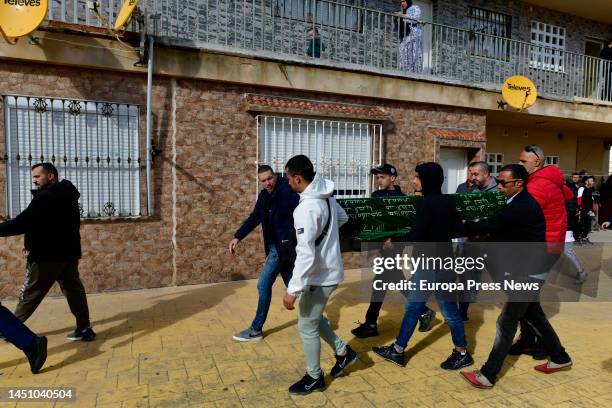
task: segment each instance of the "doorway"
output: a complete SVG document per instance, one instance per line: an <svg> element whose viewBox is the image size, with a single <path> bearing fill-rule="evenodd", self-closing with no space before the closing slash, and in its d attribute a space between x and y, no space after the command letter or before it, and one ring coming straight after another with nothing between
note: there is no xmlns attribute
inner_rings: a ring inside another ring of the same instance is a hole
<svg viewBox="0 0 612 408"><path fill-rule="evenodd" d="M454 194L459 184L465 182L467 178L467 150L464 149L440 147L440 164L444 171L444 182L442 188L442 192L445 194Z"/></svg>
<svg viewBox="0 0 612 408"><path fill-rule="evenodd" d="M431 60L432 38L432 28L431 24L427 24L423 25L422 38L423 66L423 73L429 73L431 68ZM416 0L412 3L419 6L421 10L421 20L428 22L433 22L433 6L431 0Z"/></svg>
<svg viewBox="0 0 612 408"><path fill-rule="evenodd" d="M584 67L584 78L585 84L584 97L592 99L598 99L599 89L599 84L602 84L604 74L602 68L601 63L599 59L600 53L605 44L603 40L592 38L585 38L585 55L586 55Z"/></svg>

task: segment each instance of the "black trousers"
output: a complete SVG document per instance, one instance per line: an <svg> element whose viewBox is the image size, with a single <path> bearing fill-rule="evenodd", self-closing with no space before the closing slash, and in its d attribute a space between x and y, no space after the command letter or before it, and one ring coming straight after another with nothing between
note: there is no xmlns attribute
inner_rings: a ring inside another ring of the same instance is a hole
<svg viewBox="0 0 612 408"><path fill-rule="evenodd" d="M545 348L550 352L551 361L558 364L570 362L570 358L563 347L556 333L552 327L543 311L539 302L510 302L506 303L497 321L497 330L494 345L486 362L481 369L481 373L490 381L494 383L502 367L504 361L511 348L514 337L516 333L518 324L521 319L536 332L541 339Z"/></svg>
<svg viewBox="0 0 612 408"><path fill-rule="evenodd" d="M376 324L386 295L386 291L372 289L371 300L365 318L365 322L369 324ZM376 276L373 280L381 280L386 283L396 283L400 282L406 278L402 271L398 269L387 269L381 274ZM402 252L396 248L388 250L383 250L381 255L387 257L393 257L397 254ZM422 315L431 309L424 305L420 314ZM409 292L407 291L401 291L402 295L406 298Z"/></svg>
<svg viewBox="0 0 612 408"><path fill-rule="evenodd" d="M21 293L15 312L15 316L23 323L32 315L44 298L55 282L58 282L63 293L67 300L70 309L76 320L77 329L84 329L90 325L89 313L85 289L79 277L78 264L78 260L66 262L29 262L26 268L26 274Z"/></svg>

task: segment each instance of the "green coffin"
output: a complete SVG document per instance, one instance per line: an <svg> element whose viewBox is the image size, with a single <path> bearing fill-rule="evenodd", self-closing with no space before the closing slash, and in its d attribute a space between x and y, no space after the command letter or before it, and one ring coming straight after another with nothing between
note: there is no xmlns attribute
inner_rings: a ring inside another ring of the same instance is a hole
<svg viewBox="0 0 612 408"><path fill-rule="evenodd" d="M420 196L407 196L403 197L368 198L358 199L338 199L339 204L345 209L349 217L349 221L341 230L342 241L376 241L390 237L400 237L408 233L415 220L417 202L423 198ZM492 218L501 211L505 205L505 198L498 192L489 192L485 193L459 194L449 195L454 201L462 219L469 220Z"/></svg>

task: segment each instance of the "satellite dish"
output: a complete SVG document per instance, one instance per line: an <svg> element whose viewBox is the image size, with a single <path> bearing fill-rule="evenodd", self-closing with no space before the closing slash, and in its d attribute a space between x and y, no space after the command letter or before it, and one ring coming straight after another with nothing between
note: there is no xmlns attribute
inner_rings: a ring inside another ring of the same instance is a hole
<svg viewBox="0 0 612 408"><path fill-rule="evenodd" d="M45 18L48 7L48 0L5 0L0 2L0 31L8 42L16 43L9 40L27 35L36 30Z"/></svg>
<svg viewBox="0 0 612 408"><path fill-rule="evenodd" d="M507 78L502 87L502 96L505 102L510 106L520 111L530 107L536 102L537 96L537 90L535 85L531 80L524 76L512 76Z"/></svg>
<svg viewBox="0 0 612 408"><path fill-rule="evenodd" d="M125 0L121 9L118 15L114 26L114 30L117 31L126 23L133 12L139 0Z"/></svg>

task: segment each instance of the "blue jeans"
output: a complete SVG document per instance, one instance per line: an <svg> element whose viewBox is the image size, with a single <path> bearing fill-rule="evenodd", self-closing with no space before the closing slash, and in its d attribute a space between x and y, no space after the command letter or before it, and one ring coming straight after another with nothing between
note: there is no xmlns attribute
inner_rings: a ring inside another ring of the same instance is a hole
<svg viewBox="0 0 612 408"><path fill-rule="evenodd" d="M405 310L401 326L395 344L404 348L407 346L409 340L415 329L424 307L431 292L416 290L410 292L406 300ZM464 324L461 318L457 304L448 293L436 293L436 299L442 314L450 329L453 342L455 347L466 347L467 343L465 335ZM416 283L418 289L420 280L426 280L438 282L455 282L456 278L454 271L430 271L418 270L413 276L412 281Z"/></svg>
<svg viewBox="0 0 612 408"><path fill-rule="evenodd" d="M266 320L271 302L273 285L278 275L280 274L286 286L288 285L293 271L286 268L281 268L281 263L279 260L278 253L275 245L270 245L268 254L265 261L262 272L259 277L257 286L259 294L258 304L254 320L251 325L252 330L257 331L261 331Z"/></svg>
<svg viewBox="0 0 612 408"><path fill-rule="evenodd" d="M25 349L32 344L36 337L36 335L31 331L4 306L0 305L0 333L5 337L7 341L11 343L21 350Z"/></svg>

